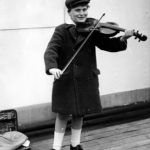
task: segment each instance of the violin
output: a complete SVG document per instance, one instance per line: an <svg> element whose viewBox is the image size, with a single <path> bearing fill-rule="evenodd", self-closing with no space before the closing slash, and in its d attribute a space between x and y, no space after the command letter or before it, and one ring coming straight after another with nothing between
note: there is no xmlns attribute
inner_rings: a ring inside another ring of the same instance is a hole
<svg viewBox="0 0 150 150"><path fill-rule="evenodd" d="M120 32L125 32L126 30L126 29L119 27L117 23L113 22L109 22L103 23L99 22L98 24L98 20L97 20L93 18L87 18L86 22L85 23L81 23L77 25L77 31L80 32L87 32L87 33L92 31L93 30L97 32L99 32L104 35L108 37L110 37L114 36ZM133 36L135 36L135 39L139 39L139 41L145 41L147 40L147 36L145 35L140 34L139 31L136 31L136 33L133 29ZM96 29L95 26L95 25L97 25Z"/></svg>

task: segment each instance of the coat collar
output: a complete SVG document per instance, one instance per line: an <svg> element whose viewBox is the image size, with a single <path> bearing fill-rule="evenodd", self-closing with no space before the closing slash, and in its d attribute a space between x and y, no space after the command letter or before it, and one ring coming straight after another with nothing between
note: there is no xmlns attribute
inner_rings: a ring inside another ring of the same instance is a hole
<svg viewBox="0 0 150 150"><path fill-rule="evenodd" d="M75 45L82 44L80 43L84 41L83 40L87 37L83 34L77 33L76 28L77 27L73 24L66 24L66 28L69 32L70 33L72 38L76 41Z"/></svg>
<svg viewBox="0 0 150 150"><path fill-rule="evenodd" d="M66 28L69 32L70 33L72 38L73 38L75 41L77 36L76 32L76 28L74 24L68 24L67 23Z"/></svg>

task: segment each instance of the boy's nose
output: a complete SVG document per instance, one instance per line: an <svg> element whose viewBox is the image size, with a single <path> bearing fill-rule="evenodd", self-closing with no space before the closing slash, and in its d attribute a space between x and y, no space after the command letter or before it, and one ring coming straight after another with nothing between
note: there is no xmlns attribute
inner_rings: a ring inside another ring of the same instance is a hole
<svg viewBox="0 0 150 150"><path fill-rule="evenodd" d="M84 11L81 10L80 13L82 16L84 13Z"/></svg>

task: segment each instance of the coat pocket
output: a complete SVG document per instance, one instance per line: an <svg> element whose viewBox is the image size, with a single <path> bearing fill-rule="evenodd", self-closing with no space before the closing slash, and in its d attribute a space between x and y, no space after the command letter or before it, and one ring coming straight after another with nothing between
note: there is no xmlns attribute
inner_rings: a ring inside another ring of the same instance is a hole
<svg viewBox="0 0 150 150"><path fill-rule="evenodd" d="M93 75L97 75L96 76L100 74L100 70L98 69L93 69L92 71Z"/></svg>

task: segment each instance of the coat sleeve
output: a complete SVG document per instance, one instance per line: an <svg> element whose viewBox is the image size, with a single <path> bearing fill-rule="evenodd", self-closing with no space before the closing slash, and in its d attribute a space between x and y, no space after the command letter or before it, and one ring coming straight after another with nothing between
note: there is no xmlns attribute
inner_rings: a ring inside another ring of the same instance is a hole
<svg viewBox="0 0 150 150"><path fill-rule="evenodd" d="M54 68L58 68L58 62L59 52L61 48L63 41L63 39L61 33L61 29L60 27L56 27L51 39L49 42L45 52L44 55L45 68L46 74L51 75L49 71L49 69Z"/></svg>
<svg viewBox="0 0 150 150"><path fill-rule="evenodd" d="M119 38L121 38L121 36L117 37L110 37L102 36L104 35L97 33L99 34L95 34L93 40L94 38L95 45L102 50L104 50L110 52L116 52L126 50L127 46L127 40L123 41Z"/></svg>

